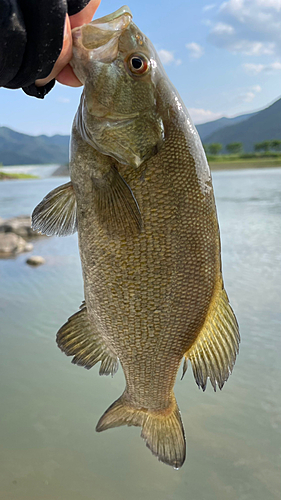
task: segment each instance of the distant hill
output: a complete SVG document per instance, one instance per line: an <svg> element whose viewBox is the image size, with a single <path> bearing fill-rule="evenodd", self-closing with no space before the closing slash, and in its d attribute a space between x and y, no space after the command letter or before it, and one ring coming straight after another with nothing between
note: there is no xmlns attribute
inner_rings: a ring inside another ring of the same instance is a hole
<svg viewBox="0 0 281 500"><path fill-rule="evenodd" d="M202 141L206 144L216 143L220 143L225 147L228 143L237 142L242 142L246 153L254 151L254 144L258 142L262 142L266 140L281 139L281 98L264 110L231 118L224 118L196 126ZM64 164L69 162L69 136L57 135L50 137L45 135L35 136L20 133L5 127L0 127L0 164L7 165L16 165L39 164L55 163Z"/></svg>
<svg viewBox="0 0 281 500"><path fill-rule="evenodd" d="M243 142L244 152L250 152L254 151L254 144L268 140L281 139L281 98L265 109L262 110L251 115L246 119L234 124L226 126L217 130L201 139L205 144L220 143L225 147L227 144L235 142Z"/></svg>
<svg viewBox="0 0 281 500"><path fill-rule="evenodd" d="M218 130L224 128L224 127L236 124L246 120L252 116L253 116L258 112L252 112L254 113L250 113L238 116L231 118L222 117L222 118L209 122L197 125L196 126L197 129L199 134L202 141L204 141L206 137L207 137Z"/></svg>
<svg viewBox="0 0 281 500"><path fill-rule="evenodd" d="M0 162L4 165L19 165L36 164L59 163L67 163L69 154L69 136L57 135L50 137L44 135L36 136L32 136L20 133L6 127L0 127Z"/></svg>

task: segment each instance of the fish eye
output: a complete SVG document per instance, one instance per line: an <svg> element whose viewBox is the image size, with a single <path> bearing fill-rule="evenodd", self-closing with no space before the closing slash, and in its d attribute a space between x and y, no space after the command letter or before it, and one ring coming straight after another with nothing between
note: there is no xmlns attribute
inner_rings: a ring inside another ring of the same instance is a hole
<svg viewBox="0 0 281 500"><path fill-rule="evenodd" d="M140 54L133 54L128 58L127 63L129 71L135 75L141 75L145 73L149 68L149 62L145 56Z"/></svg>

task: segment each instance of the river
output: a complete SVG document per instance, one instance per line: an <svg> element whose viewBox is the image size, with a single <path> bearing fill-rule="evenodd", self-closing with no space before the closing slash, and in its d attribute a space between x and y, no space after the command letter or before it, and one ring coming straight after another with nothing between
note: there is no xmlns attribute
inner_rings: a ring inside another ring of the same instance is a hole
<svg viewBox="0 0 281 500"><path fill-rule="evenodd" d="M280 500L281 388L281 192L281 168L253 170L214 172L213 178L221 232L223 265L225 285L239 322L242 340L240 352L233 372L221 392L214 393L209 383L205 393L197 389L190 366L182 382L179 374L175 389L186 432L187 458L182 470L176 471L158 462L146 448L140 437L140 428L123 427L100 433L95 433L95 425L104 411L124 390L124 378L121 368L114 377L98 377L98 366L88 371L75 365L56 347L55 334L70 315L76 312L83 298L83 291L76 235L65 238L42 238L35 240L33 254L43 255L46 265L36 268L25 265L26 253L11 259L0 260L0 367L1 372L0 475L0 499L7 500L166 500ZM45 178L38 180L1 182L0 187L0 216L4 218L29 213L47 192L68 179Z"/></svg>

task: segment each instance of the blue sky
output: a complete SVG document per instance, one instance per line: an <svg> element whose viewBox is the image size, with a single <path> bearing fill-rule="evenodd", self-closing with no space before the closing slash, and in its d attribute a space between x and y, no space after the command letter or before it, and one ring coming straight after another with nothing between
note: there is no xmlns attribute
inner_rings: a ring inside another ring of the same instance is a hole
<svg viewBox="0 0 281 500"><path fill-rule="evenodd" d="M201 123L225 116L233 116L265 107L281 96L281 0L228 0L224 1L192 0L179 1L155 0L132 0L128 3L133 13L135 22L139 27L152 41L159 52L169 77L180 93L195 123ZM57 84L43 101L26 96L21 90L0 89L0 126L7 126L21 132L34 135L45 134L49 135L70 133L72 121L78 105L81 89L73 89ZM119 0L101 0L101 4L95 17L100 17L119 8L123 2Z"/></svg>

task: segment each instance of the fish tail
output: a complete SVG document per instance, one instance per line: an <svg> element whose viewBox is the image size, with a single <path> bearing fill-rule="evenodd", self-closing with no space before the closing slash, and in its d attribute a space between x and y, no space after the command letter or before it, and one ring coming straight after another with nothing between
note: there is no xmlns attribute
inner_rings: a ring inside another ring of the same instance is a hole
<svg viewBox="0 0 281 500"><path fill-rule="evenodd" d="M109 407L100 419L96 427L97 433L107 429L124 425L142 427L141 437L145 440L147 446L156 457L161 461L177 469L181 467L185 461L186 449L184 430L179 409L174 394L172 394L171 403L169 407L163 410L156 410L138 409L130 405L126 392Z"/></svg>

